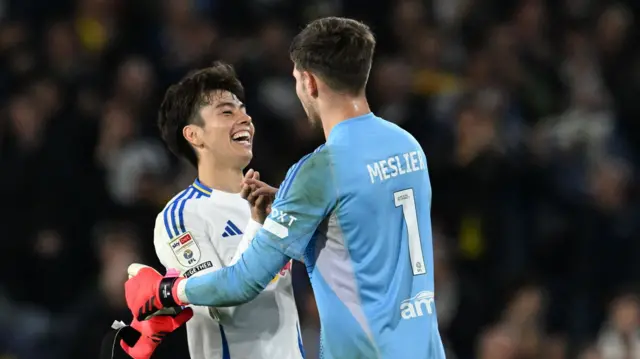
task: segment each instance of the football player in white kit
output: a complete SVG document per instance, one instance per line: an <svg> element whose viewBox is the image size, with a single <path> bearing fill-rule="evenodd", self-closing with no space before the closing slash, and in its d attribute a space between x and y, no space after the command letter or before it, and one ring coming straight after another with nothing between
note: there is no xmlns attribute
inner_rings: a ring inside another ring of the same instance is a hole
<svg viewBox="0 0 640 359"><path fill-rule="evenodd" d="M221 62L191 73L168 89L160 109L158 123L162 138L172 152L197 167L198 175L193 184L175 196L157 217L154 234L154 243L157 255L167 270L175 268L184 276L198 276L233 264L247 246L260 227L270 203L267 197L245 199L248 185L243 185L243 171L252 158L252 145L254 127L242 101L244 90L232 67ZM292 289L291 265L290 261L256 299L246 304L225 308L193 307L194 315L186 324L191 359L230 359L234 358L269 359L304 359L296 306ZM247 176L258 180L258 174L249 169Z"/></svg>

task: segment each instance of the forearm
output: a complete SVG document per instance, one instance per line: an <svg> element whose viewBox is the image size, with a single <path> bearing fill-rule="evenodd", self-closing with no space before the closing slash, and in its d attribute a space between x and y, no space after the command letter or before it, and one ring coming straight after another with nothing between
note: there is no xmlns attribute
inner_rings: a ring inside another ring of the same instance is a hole
<svg viewBox="0 0 640 359"><path fill-rule="evenodd" d="M177 294L180 301L197 305L220 307L234 306L248 302L257 296L268 284L289 259L285 254L256 238L251 243L248 248L242 255L235 265L204 275L183 280L178 285Z"/></svg>

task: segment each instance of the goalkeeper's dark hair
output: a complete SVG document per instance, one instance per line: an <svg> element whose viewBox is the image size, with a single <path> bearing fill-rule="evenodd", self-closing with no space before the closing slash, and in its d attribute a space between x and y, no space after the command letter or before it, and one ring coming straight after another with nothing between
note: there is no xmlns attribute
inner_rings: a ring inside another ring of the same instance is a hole
<svg viewBox="0 0 640 359"><path fill-rule="evenodd" d="M212 66L191 72L178 82L167 89L160 107L157 124L162 138L169 150L177 156L188 160L193 166L197 168L198 160L196 152L184 137L182 132L184 127L190 124L204 125L203 120L199 115L200 109L211 102L211 93L218 90L223 91L228 91L244 102L244 89L236 74L235 70L231 65L221 62L215 62Z"/></svg>
<svg viewBox="0 0 640 359"><path fill-rule="evenodd" d="M351 95L359 95L363 93L368 80L376 43L375 37L368 26L358 21L352 19L335 17L326 17L314 21L308 24L293 40L290 47L290 57L299 71L308 71L319 77L333 90Z"/></svg>

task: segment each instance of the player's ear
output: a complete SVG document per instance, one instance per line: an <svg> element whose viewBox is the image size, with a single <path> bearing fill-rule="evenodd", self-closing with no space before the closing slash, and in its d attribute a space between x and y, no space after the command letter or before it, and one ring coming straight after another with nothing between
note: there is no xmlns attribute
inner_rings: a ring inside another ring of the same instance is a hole
<svg viewBox="0 0 640 359"><path fill-rule="evenodd" d="M306 92L313 98L317 98L318 96L318 80L315 75L307 71L303 71L302 74L303 79L303 83L305 87Z"/></svg>
<svg viewBox="0 0 640 359"><path fill-rule="evenodd" d="M184 137L192 146L197 147L202 147L204 142L203 141L203 137L202 128L198 126L193 124L189 124L183 128L182 132Z"/></svg>

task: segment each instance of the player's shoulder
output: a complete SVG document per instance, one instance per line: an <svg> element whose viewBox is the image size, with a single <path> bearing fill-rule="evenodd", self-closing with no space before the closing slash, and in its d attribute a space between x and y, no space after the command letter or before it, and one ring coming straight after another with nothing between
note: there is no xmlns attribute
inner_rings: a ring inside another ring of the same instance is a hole
<svg viewBox="0 0 640 359"><path fill-rule="evenodd" d="M296 165L299 167L302 167L308 170L325 170L331 164L332 160L332 150L331 146L325 143L316 148L314 151L306 155L300 159Z"/></svg>
<svg viewBox="0 0 640 359"><path fill-rule="evenodd" d="M277 198L285 198L292 188L302 189L306 193L313 193L315 196L325 192L321 189L329 188L333 180L332 170L333 164L332 154L329 146L323 144L310 153L304 156L289 169L285 178L281 184L278 191Z"/></svg>
<svg viewBox="0 0 640 359"><path fill-rule="evenodd" d="M187 231L187 222L191 226L204 221L200 213L200 208L205 204L205 200L209 198L211 194L211 189L203 185L197 179L190 186L176 194L173 198L168 201L166 205L156 218L156 232L162 232L169 238L174 238Z"/></svg>
<svg viewBox="0 0 640 359"><path fill-rule="evenodd" d="M385 145L396 143L400 140L409 141L414 143L418 143L414 136L408 131L397 124L391 121L385 119L381 117L375 116L377 121L371 123L369 127L371 133L379 133L377 134L390 138Z"/></svg>
<svg viewBox="0 0 640 359"><path fill-rule="evenodd" d="M330 148L325 142L319 146L312 152L308 153L299 160L294 167L306 164L312 164L318 161L323 160L327 158L330 152Z"/></svg>
<svg viewBox="0 0 640 359"><path fill-rule="evenodd" d="M162 210L158 215L158 218L172 213L175 215L183 215L187 214L191 216L197 215L198 209L204 202L207 199L211 196L211 189L203 185L196 179L194 183L178 193L170 199Z"/></svg>
<svg viewBox="0 0 640 359"><path fill-rule="evenodd" d="M300 173L305 174L323 172L327 170L331 163L330 156L331 151L326 144L322 144L312 152L304 156L292 166L289 169L285 178L285 182L289 179L296 178Z"/></svg>

